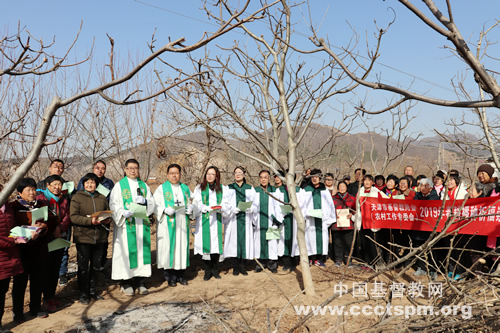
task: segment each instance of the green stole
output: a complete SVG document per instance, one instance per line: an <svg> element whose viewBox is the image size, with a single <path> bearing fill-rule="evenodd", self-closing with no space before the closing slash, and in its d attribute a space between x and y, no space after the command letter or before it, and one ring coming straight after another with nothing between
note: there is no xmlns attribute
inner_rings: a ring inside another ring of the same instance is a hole
<svg viewBox="0 0 500 333"><path fill-rule="evenodd" d="M167 223L167 227L169 232L170 252L170 264L172 268L174 257L175 251L176 227L176 213L172 216L166 215ZM162 186L165 207L173 207L175 206L171 183L167 180ZM187 185L180 183L181 190L184 198L184 203L187 204L187 199L189 196L190 191ZM189 219L190 218L186 217L187 231L187 254L188 252L187 261L187 266L189 266L189 234L190 230L189 225Z"/></svg>
<svg viewBox="0 0 500 333"><path fill-rule="evenodd" d="M313 206L314 209L322 209L321 196L321 191L326 189L325 185L319 184L321 185L317 188L311 185L306 186L304 189L305 191L312 192ZM322 218L314 218L314 221L316 233L316 248L317 254L322 254L323 252L322 226Z"/></svg>
<svg viewBox="0 0 500 333"><path fill-rule="evenodd" d="M260 206L259 219L259 233L260 249L259 258L264 259L269 259L269 252L268 241L266 238L266 233L269 227L269 203L270 197L261 186L255 188L256 192L260 194L259 202ZM268 185L267 192L272 193L276 190L272 185Z"/></svg>
<svg viewBox="0 0 500 333"><path fill-rule="evenodd" d="M237 215L237 258L246 258L246 212L239 212ZM246 202L246 190L252 188L252 186L245 183L243 183L241 187L236 184L238 183L234 183L227 186L231 189L234 189L236 193L236 207L238 207L238 202Z"/></svg>
<svg viewBox="0 0 500 333"><path fill-rule="evenodd" d="M202 249L203 253L211 253L210 214L212 212L207 212L202 214L202 231L203 245ZM219 248L219 254L223 254L222 247L222 216L220 212L217 213L218 238ZM208 183L206 187L201 193L202 197L202 203L206 206L210 206L209 197L210 192ZM222 199L222 184L221 189L218 193L217 191L216 194L217 205L221 205Z"/></svg>
<svg viewBox="0 0 500 333"><path fill-rule="evenodd" d="M284 223L284 256L291 256L292 247L293 241L293 214L287 214L284 218L283 225ZM284 193L284 202L289 204L289 194L286 185L279 186L279 188L282 193ZM296 192L299 192L300 188L296 186Z"/></svg>
<svg viewBox="0 0 500 333"><path fill-rule="evenodd" d="M136 228L135 217L126 219L127 243L128 247L130 270L138 267L138 254L136 234ZM143 219L143 264L151 264L150 237L150 223L149 219ZM127 209L128 205L133 202L132 195L127 177L124 177L119 181L124 208ZM144 197L147 195L147 188L145 183L137 177L138 184Z"/></svg>

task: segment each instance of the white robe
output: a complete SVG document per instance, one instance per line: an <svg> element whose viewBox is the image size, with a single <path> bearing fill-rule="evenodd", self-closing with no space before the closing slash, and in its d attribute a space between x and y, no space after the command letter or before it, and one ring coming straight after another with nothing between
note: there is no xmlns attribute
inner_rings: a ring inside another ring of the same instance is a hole
<svg viewBox="0 0 500 333"><path fill-rule="evenodd" d="M224 235L224 258L237 257L238 253L237 228L237 214L234 213L234 210L237 206L236 190L228 188L231 198L231 203L232 211L227 217L223 218L223 223L225 224ZM254 248L253 231L256 221L256 213L246 213L245 234L245 244L244 259L254 259ZM252 186L250 189L245 190L246 202L252 201L253 211L258 212L259 208L256 199L257 194Z"/></svg>
<svg viewBox="0 0 500 333"><path fill-rule="evenodd" d="M113 212L113 219L114 223L113 236L112 271L112 280L127 280L136 277L147 277L151 276L151 264L144 264L143 256L144 252L143 245L143 220L135 217L136 233L138 267L130 269L129 255L127 237L126 220L123 216L124 207L122 195L122 191L119 181L113 188L110 195L110 208ZM146 198L147 202L147 213L149 217L154 211L155 205L154 200L149 187L146 184L147 192ZM135 198L139 185L137 179L128 179L130 188L132 194L132 198Z"/></svg>
<svg viewBox="0 0 500 333"><path fill-rule="evenodd" d="M179 209L172 217L171 222L168 221L168 216L164 213L165 205L163 187L161 184L156 190L154 194L154 200L156 204L156 209L155 214L158 220L157 231L157 267L160 269L168 269L181 270L186 269L189 264L189 220L186 219L186 208ZM185 201L180 184L171 184L173 197L174 202L180 202L179 206L186 206L190 203ZM167 223L174 223L173 216L175 216L175 241L173 257L173 262L171 262L171 250L170 235ZM188 192L187 199L191 198L191 192Z"/></svg>
<svg viewBox="0 0 500 333"><path fill-rule="evenodd" d="M294 216L292 214L292 245L290 251L291 256L295 256L299 255L299 252L297 238L297 222ZM283 256L285 252L285 228L284 224L281 228L280 237L278 244L278 256ZM275 195L282 201L284 201L284 193L278 188ZM301 202L302 189L299 188L296 195L299 203ZM282 204L278 202L278 209L282 210L280 207Z"/></svg>
<svg viewBox="0 0 500 333"><path fill-rule="evenodd" d="M278 239L267 240L267 251L261 253L261 249L262 245L266 246L266 244L262 244L262 238L264 238L268 228L270 228L273 224L273 220L272 216L274 215L277 220L281 222L283 220L281 212L279 206L280 203L264 192L264 195L268 196L267 215L267 221L262 221L260 215L260 211L263 207L260 201L260 193L256 191L256 200L259 207L259 213L256 214L256 221L254 231L254 248L255 258L260 259L265 259L278 260ZM265 225L265 222L267 222L267 228L261 228L261 222ZM276 194L281 192L277 190L271 193L276 196ZM267 252L267 257L264 253Z"/></svg>
<svg viewBox="0 0 500 333"><path fill-rule="evenodd" d="M336 222L336 212L332 197L330 193L327 189L321 190L321 202L322 218L321 233L322 245L321 250L317 250L317 232L321 232L316 229L314 217L305 217L306 227L306 232L305 230L308 255L328 255L329 239L329 229L330 225ZM302 190L300 195L301 200L300 205L304 215L307 216L308 212L314 209L313 197L311 191Z"/></svg>
<svg viewBox="0 0 500 333"><path fill-rule="evenodd" d="M194 254L198 254L202 255L207 254L218 254L222 253L223 247L219 247L219 237L222 239L222 231L219 236L219 229L217 218L217 212L221 213L223 218L231 215L232 207L231 203L232 195L234 195L234 190L230 192L226 185L222 187L222 199L220 204L223 208L218 211L212 211L210 214L209 224L210 236L210 252L203 252L203 228L202 223L203 219L203 215L201 211L204 205L202 199L202 192L199 184L194 190L193 199L193 203L196 219L196 224L194 234ZM208 206L217 206L217 193L213 190L209 190L209 202ZM203 259L210 259L210 257L206 258Z"/></svg>

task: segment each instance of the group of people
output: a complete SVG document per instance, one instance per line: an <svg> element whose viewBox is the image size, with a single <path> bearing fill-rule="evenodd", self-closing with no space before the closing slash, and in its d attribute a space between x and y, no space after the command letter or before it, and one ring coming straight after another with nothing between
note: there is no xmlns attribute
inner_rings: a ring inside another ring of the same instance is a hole
<svg viewBox="0 0 500 333"><path fill-rule="evenodd" d="M50 176L38 184L32 178L24 178L17 187L16 199L0 208L0 319L3 314L5 295L13 277L13 309L15 322L24 322L24 295L28 279L30 283L30 315L45 317L60 305L55 296L57 283L65 284L67 265L67 248L49 252L47 244L57 238L72 239L76 246L78 267L77 278L81 303L88 304L91 299L103 299L96 287L96 279L106 260L109 231L113 232L111 278L120 282L124 295L147 294L146 278L152 274L151 225L156 220L156 263L170 287L189 284L184 274L190 263L190 233L194 234L194 255L201 255L204 265L204 280L221 279L218 264L225 259L232 259L233 275L248 275L249 260L259 259L254 272L266 269L277 274L279 257L286 272L295 270L299 253L297 242L297 222L291 210L299 208L305 219L306 246L310 265L324 267L329 256L336 266L352 265L352 256L365 263L361 269L373 269L375 265L392 261L387 243L418 246L428 238L429 232L364 228L358 200L364 197L388 198L397 196L401 199L416 200L463 199L467 195L475 197L500 195L500 188L494 167L489 164L481 165L477 172L479 181L467 190L457 171L439 171L431 179L423 175L414 178L412 166L406 166L403 177L366 174L364 169L355 169L355 181L351 182L348 175L337 181L333 174L310 168L295 191L299 207L292 207L284 172L273 174L267 170L259 171L259 185L253 186L246 182L246 169L240 166L234 169L234 183L223 186L219 169L214 166L208 167L201 181L192 191L182 180L182 167L173 163L167 167L167 180L153 192L140 177L139 162L129 158L124 167L125 176L115 184L105 176L106 166L105 161L96 161L92 172L85 175L72 193L62 193L64 162L55 159L49 168ZM478 256L453 254L460 263L447 268L453 278L457 278ZM29 240L8 236L13 226L37 226ZM461 244L480 250L486 247L486 237L462 237ZM48 206L48 219L32 221L29 213L44 206ZM428 267L417 261L415 275L430 274ZM189 221L195 221L194 231ZM355 229L360 231L355 238Z"/></svg>

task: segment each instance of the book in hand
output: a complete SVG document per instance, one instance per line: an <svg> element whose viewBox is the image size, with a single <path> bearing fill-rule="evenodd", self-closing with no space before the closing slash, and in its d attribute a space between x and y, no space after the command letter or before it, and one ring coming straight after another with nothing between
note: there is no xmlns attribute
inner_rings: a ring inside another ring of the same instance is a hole
<svg viewBox="0 0 500 333"><path fill-rule="evenodd" d="M106 210L104 211L99 211L87 216L88 217L97 217L97 220L100 222L104 220L112 217L113 210Z"/></svg>
<svg viewBox="0 0 500 333"><path fill-rule="evenodd" d="M16 226L10 230L10 237L16 237L24 239L26 241L28 241L32 239L32 231L39 232L41 228L34 226Z"/></svg>

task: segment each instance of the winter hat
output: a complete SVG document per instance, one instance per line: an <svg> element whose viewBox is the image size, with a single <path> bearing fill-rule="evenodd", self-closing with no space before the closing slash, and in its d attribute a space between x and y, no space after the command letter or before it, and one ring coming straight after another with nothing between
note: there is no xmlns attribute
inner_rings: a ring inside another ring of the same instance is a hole
<svg viewBox="0 0 500 333"><path fill-rule="evenodd" d="M487 164L482 164L478 169L476 174L477 174L482 171L483 172L487 173L489 176L491 178L494 172L494 168L491 165Z"/></svg>

